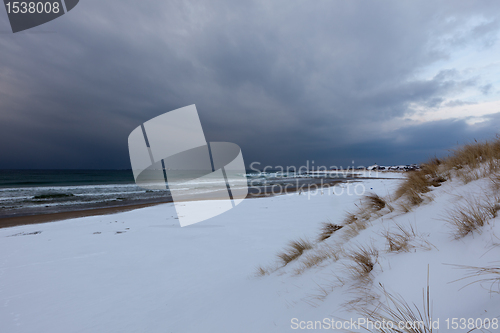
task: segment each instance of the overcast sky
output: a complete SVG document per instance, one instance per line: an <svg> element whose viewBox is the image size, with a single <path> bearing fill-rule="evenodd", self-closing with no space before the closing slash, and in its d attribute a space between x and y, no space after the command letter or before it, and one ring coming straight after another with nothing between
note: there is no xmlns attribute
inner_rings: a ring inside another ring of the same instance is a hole
<svg viewBox="0 0 500 333"><path fill-rule="evenodd" d="M337 165L402 164L422 162L434 155L441 156L457 144L494 137L500 128L500 1L360 1L310 0L220 1L82 0L71 12L51 22L24 32L12 34L5 9L0 8L0 168L130 168L127 139L131 131L145 121L171 110L196 103L207 141L232 141L241 147L246 164L257 161L264 165L302 165L314 159L316 165Z"/></svg>

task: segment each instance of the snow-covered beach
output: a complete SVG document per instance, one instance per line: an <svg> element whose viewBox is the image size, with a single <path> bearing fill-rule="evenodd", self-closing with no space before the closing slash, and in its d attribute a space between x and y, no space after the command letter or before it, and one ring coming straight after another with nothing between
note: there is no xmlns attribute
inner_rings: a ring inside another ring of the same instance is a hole
<svg viewBox="0 0 500 333"><path fill-rule="evenodd" d="M327 329L328 320L355 320L361 316L346 304L369 295L363 288L376 293L381 283L389 291L401 295L407 303L421 305L429 266L433 319L440 319L440 330L448 332L446 318L499 318L499 295L491 293L480 284L467 285L471 280L452 282L465 276L465 271L447 264L486 266L499 259L499 224L488 223L481 234L475 233L458 240L452 239L450 226L443 219L450 208L488 186L488 180L480 179L464 185L458 180L449 181L429 192L427 201L406 214L397 208L391 212L385 208L373 214L366 228L350 239L342 235L347 231L341 229L323 242L315 242L323 222L338 222L360 205L360 196L354 194L353 184L340 184L324 192L293 194L246 200L234 209L204 222L180 229L172 203L122 213L0 229L0 324L2 332L290 332L306 328ZM349 270L347 259L326 260L304 269L305 256L282 266L276 256L290 241L301 237L314 243L314 248L305 252L313 254L325 248L341 247L347 252L362 246L371 246L379 252L369 280L361 287ZM410 251L402 253L388 251L383 233L398 225L414 227L418 237ZM393 173L395 179L368 179L361 182L367 191L383 197L391 196L401 183L402 173ZM257 267L262 267L269 272L260 277ZM388 173L380 173L380 177L387 178Z"/></svg>
<svg viewBox="0 0 500 333"><path fill-rule="evenodd" d="M500 333L500 1L483 0L403 1L171 0L167 1L5 0L0 22L0 333L280 333L337 331L351 333Z"/></svg>

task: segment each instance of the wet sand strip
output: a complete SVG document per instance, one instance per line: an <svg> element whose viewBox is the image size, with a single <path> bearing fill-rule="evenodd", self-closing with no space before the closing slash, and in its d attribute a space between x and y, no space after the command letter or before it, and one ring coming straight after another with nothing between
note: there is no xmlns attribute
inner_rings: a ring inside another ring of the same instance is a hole
<svg viewBox="0 0 500 333"><path fill-rule="evenodd" d="M5 228L25 225L45 223L77 218L92 216L106 215L135 210L138 209L172 202L172 199L165 199L157 202L127 204L111 207L103 207L80 210L74 210L61 212L43 213L33 214L29 215L11 216L0 218L0 228ZM270 185L258 187L249 186L249 193L246 198L258 198L269 197L282 194L291 194L300 191L308 190L308 183L314 191L313 185L321 185L315 182L304 183L299 186L287 186L283 192L276 189L279 185ZM345 179L336 179L323 182L324 187L330 187L336 184L349 181ZM208 200L216 200L224 198L223 196L213 192Z"/></svg>

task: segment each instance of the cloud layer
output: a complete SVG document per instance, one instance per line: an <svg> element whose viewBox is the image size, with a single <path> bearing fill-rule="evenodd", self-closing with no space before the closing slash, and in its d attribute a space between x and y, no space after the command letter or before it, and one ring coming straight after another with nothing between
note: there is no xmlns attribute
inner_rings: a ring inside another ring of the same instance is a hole
<svg viewBox="0 0 500 333"><path fill-rule="evenodd" d="M463 108L500 99L498 80L493 74L500 67L492 55L498 46L500 4L490 1L407 2L323 1L210 1L174 1L84 0L66 16L26 32L10 35L6 12L0 12L0 139L2 143L0 168L129 168L127 135L141 123L162 113L196 103L208 141L233 141L241 146L247 165L256 160L265 165L302 165L309 159L325 165L356 165L373 163L392 164L420 162L435 154L440 155L457 143L490 137L497 133L500 123L499 110L489 109L481 115L481 121L471 122L474 112L459 113ZM450 109L446 116L433 117L437 112Z"/></svg>

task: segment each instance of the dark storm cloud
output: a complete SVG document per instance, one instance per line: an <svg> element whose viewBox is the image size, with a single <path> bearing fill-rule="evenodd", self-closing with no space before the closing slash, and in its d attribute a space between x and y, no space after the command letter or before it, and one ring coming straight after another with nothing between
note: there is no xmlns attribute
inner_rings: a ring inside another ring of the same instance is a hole
<svg viewBox="0 0 500 333"><path fill-rule="evenodd" d="M441 105L448 95L473 86L487 94L491 88L479 79L464 79L454 68L448 68L429 79L416 79L416 74L427 66L446 59L454 52L474 41L481 40L485 49L494 43L498 30L500 6L493 2L398 2L266 1L258 2L216 1L159 1L85 0L69 14L23 34L0 34L0 139L2 143L0 168L129 168L127 140L129 132L146 120L173 109L196 103L208 141L233 141L241 146L247 162L260 161L265 164L296 164L315 159L320 163L350 164L352 158L363 163L390 161L397 163L416 162L459 141L468 140L478 133L463 121L409 124L402 129L383 126L384 122L406 115L412 102L431 108ZM0 11L0 30L9 31L5 12ZM469 30L462 29L473 16L483 19ZM491 126L479 132L493 135L496 130Z"/></svg>

